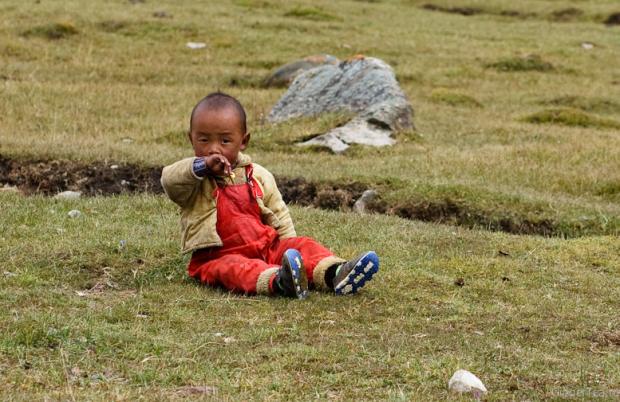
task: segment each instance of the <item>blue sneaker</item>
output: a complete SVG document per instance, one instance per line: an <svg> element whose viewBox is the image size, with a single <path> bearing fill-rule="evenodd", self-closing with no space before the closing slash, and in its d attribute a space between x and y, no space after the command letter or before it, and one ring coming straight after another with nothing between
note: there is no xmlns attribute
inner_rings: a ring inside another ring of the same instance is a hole
<svg viewBox="0 0 620 402"><path fill-rule="evenodd" d="M379 266L379 259L374 251L367 251L356 258L343 263L337 270L333 282L336 295L343 295L354 294L368 282L378 272Z"/></svg>
<svg viewBox="0 0 620 402"><path fill-rule="evenodd" d="M276 273L275 284L277 288L276 291L285 296L295 298L302 300L307 298L308 294L308 282L305 268L304 267L301 255L296 249L287 249L283 256L281 267Z"/></svg>

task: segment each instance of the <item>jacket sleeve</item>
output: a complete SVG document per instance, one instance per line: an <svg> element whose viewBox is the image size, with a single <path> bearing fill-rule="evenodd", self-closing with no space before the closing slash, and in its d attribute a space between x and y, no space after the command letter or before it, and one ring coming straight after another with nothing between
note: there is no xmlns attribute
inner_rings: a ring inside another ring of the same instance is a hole
<svg viewBox="0 0 620 402"><path fill-rule="evenodd" d="M279 222L277 229L280 238L286 238L295 237L296 233L290 213L287 206L283 200L273 175L264 168L264 196L264 205L268 208L275 214Z"/></svg>
<svg viewBox="0 0 620 402"><path fill-rule="evenodd" d="M186 206L191 199L200 191L202 179L198 177L194 174L192 165L195 158L192 157L181 160L163 168L161 179L161 184L167 196L178 205L182 207Z"/></svg>

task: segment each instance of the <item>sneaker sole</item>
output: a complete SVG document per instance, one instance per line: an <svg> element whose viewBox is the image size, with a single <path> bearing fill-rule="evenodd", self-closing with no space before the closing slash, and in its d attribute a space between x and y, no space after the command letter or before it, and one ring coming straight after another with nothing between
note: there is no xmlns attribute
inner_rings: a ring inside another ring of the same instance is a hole
<svg viewBox="0 0 620 402"><path fill-rule="evenodd" d="M379 266L379 258L374 252L370 251L361 258L351 271L340 283L335 286L335 291L336 295L343 295L354 294L373 278L374 275L378 272Z"/></svg>
<svg viewBox="0 0 620 402"><path fill-rule="evenodd" d="M296 250L292 249L288 249L284 254L287 263L287 267L290 271L295 284L295 291L297 299L302 300L308 298L308 282L306 273L300 253Z"/></svg>

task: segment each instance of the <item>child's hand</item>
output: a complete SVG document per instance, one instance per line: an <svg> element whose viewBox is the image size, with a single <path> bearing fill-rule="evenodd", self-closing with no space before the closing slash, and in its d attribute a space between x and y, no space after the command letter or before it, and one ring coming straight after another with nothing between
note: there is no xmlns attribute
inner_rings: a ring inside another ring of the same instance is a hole
<svg viewBox="0 0 620 402"><path fill-rule="evenodd" d="M203 157L206 165L208 169L209 174L215 176L230 176L232 173L232 167L228 160L223 155L216 154Z"/></svg>

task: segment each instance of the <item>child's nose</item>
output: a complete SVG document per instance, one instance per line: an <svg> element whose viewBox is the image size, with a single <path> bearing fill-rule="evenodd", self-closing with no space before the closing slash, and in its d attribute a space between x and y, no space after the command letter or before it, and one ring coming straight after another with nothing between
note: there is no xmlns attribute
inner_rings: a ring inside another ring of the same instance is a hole
<svg viewBox="0 0 620 402"><path fill-rule="evenodd" d="M208 153L209 155L220 154L221 154L221 152L220 148L216 145L211 145L210 147L209 145Z"/></svg>

